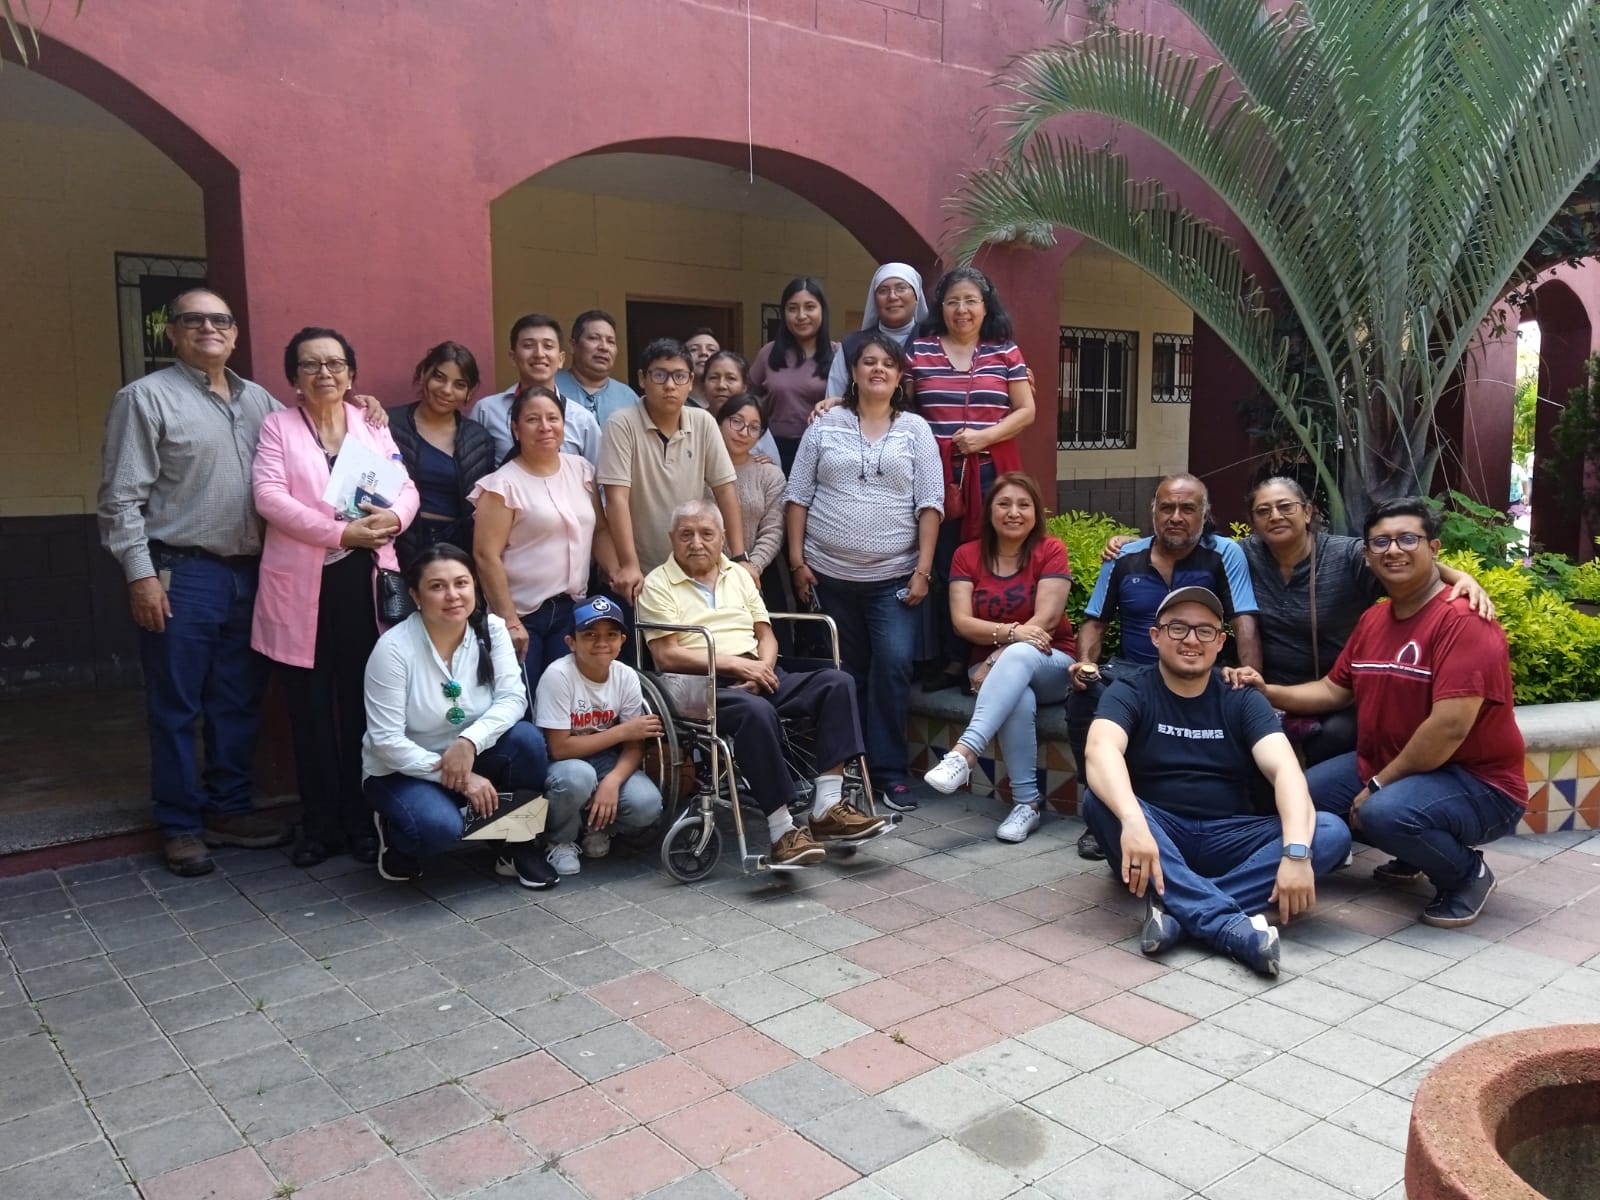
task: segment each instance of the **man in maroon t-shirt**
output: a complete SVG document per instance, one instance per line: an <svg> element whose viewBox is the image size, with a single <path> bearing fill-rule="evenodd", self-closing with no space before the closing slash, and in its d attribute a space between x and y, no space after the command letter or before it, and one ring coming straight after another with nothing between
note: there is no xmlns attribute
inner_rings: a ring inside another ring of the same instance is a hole
<svg viewBox="0 0 1600 1200"><path fill-rule="evenodd" d="M1230 672L1236 685L1258 686L1278 709L1309 716L1357 704L1357 751L1322 762L1306 773L1316 808L1347 816L1356 835L1396 857L1375 872L1383 880L1406 880L1425 874L1438 891L1420 919L1441 928L1469 925L1479 916L1496 882L1478 847L1514 830L1527 804L1523 739L1515 721L1507 641L1499 624L1474 617L1466 601L1451 601L1437 566L1439 517L1424 499L1380 502L1365 520L1365 558L1391 599L1365 612L1332 670L1321 680L1294 686L1269 686L1250 668Z"/></svg>

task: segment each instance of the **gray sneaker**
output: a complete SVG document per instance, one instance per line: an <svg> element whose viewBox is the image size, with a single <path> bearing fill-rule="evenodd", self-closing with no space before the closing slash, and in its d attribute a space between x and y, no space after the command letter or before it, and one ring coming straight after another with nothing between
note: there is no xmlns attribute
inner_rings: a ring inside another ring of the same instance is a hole
<svg viewBox="0 0 1600 1200"><path fill-rule="evenodd" d="M1174 947L1182 940L1183 932L1178 922L1164 908L1152 886L1146 893L1146 914L1141 927L1140 950L1147 956L1158 955Z"/></svg>
<svg viewBox="0 0 1600 1200"><path fill-rule="evenodd" d="M1471 925L1479 916L1497 885L1494 874L1484 861L1481 852L1474 851L1475 870L1464 885L1448 892L1440 891L1432 902L1426 906L1421 916L1423 922L1436 927L1455 928Z"/></svg>
<svg viewBox="0 0 1600 1200"><path fill-rule="evenodd" d="M581 867L577 845L571 843L552 844L548 849L547 858L550 866L561 876L577 875L580 871Z"/></svg>
<svg viewBox="0 0 1600 1200"><path fill-rule="evenodd" d="M1038 829L1041 822L1040 810L1035 806L1027 804L1016 804L1009 815L1002 821L997 830L996 835L999 840L1011 843L1022 843L1033 832Z"/></svg>
<svg viewBox="0 0 1600 1200"><path fill-rule="evenodd" d="M1233 957L1264 976L1275 977L1279 974L1280 959L1279 931L1268 923L1265 915L1257 914L1250 917L1237 919L1224 931L1222 948Z"/></svg>

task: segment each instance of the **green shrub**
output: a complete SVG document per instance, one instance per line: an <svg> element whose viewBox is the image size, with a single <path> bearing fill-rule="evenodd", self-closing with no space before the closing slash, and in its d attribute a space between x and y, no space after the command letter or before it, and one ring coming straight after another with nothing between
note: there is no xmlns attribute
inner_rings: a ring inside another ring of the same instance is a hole
<svg viewBox="0 0 1600 1200"><path fill-rule="evenodd" d="M1139 537L1139 531L1124 525L1107 515L1073 511L1048 518L1046 525L1049 534L1060 539L1066 546L1072 577L1067 606L1067 612L1075 629L1081 627L1086 606L1095 586L1101 564L1102 552L1109 538L1117 535ZM1100 657L1101 661L1109 660L1116 646L1115 629L1110 629L1107 635Z"/></svg>
<svg viewBox="0 0 1600 1200"><path fill-rule="evenodd" d="M1520 705L1600 699L1600 619L1575 611L1558 589L1552 588L1535 571L1521 566L1490 566L1472 552L1457 550L1443 552L1440 562L1475 575L1492 599L1509 645L1515 699ZM1587 566L1571 571L1569 579L1583 575L1600 588L1600 567L1592 570Z"/></svg>
<svg viewBox="0 0 1600 1200"><path fill-rule="evenodd" d="M1525 535L1509 518L1505 512L1487 506L1458 491L1451 490L1440 530L1440 541L1445 551L1468 551L1487 563L1511 563L1520 559L1526 552Z"/></svg>

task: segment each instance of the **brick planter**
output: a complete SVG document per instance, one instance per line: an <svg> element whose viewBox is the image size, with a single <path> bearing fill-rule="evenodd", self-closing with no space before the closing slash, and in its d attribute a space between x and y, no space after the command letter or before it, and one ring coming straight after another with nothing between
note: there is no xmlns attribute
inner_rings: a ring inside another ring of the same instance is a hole
<svg viewBox="0 0 1600 1200"><path fill-rule="evenodd" d="M1406 1157L1405 1182L1407 1200L1584 1200L1597 1194L1596 1170L1600 1168L1600 1023L1524 1030L1485 1038L1451 1055L1425 1078L1414 1099Z"/></svg>

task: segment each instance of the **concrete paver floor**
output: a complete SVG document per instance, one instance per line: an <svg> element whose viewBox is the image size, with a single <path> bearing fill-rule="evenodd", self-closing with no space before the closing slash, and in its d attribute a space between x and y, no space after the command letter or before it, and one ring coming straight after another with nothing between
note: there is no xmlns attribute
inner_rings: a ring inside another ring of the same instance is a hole
<svg viewBox="0 0 1600 1200"><path fill-rule="evenodd" d="M1600 1020L1600 836L1574 832L1500 842L1488 856L1501 881L1486 917L1470 930L1442 932L1415 923L1424 893L1372 885L1373 851L1322 886L1317 914L1286 931L1279 981L1188 946L1151 962L1133 942L1140 906L1073 850L1079 822L1052 818L1022 847L993 840L998 805L928 793L921 813L853 859L789 877L743 876L726 865L699 886L675 884L652 859L608 857L546 894L527 893L460 855L414 886L389 884L345 858L302 873L277 853L225 853L214 876L185 882L143 857L0 880L0 1196L33 1200L479 1197L483 1200L755 1197L761 1200L1094 1197L1332 1200L1399 1196L1410 1096L1432 1064L1472 1037L1534 1024Z"/></svg>

